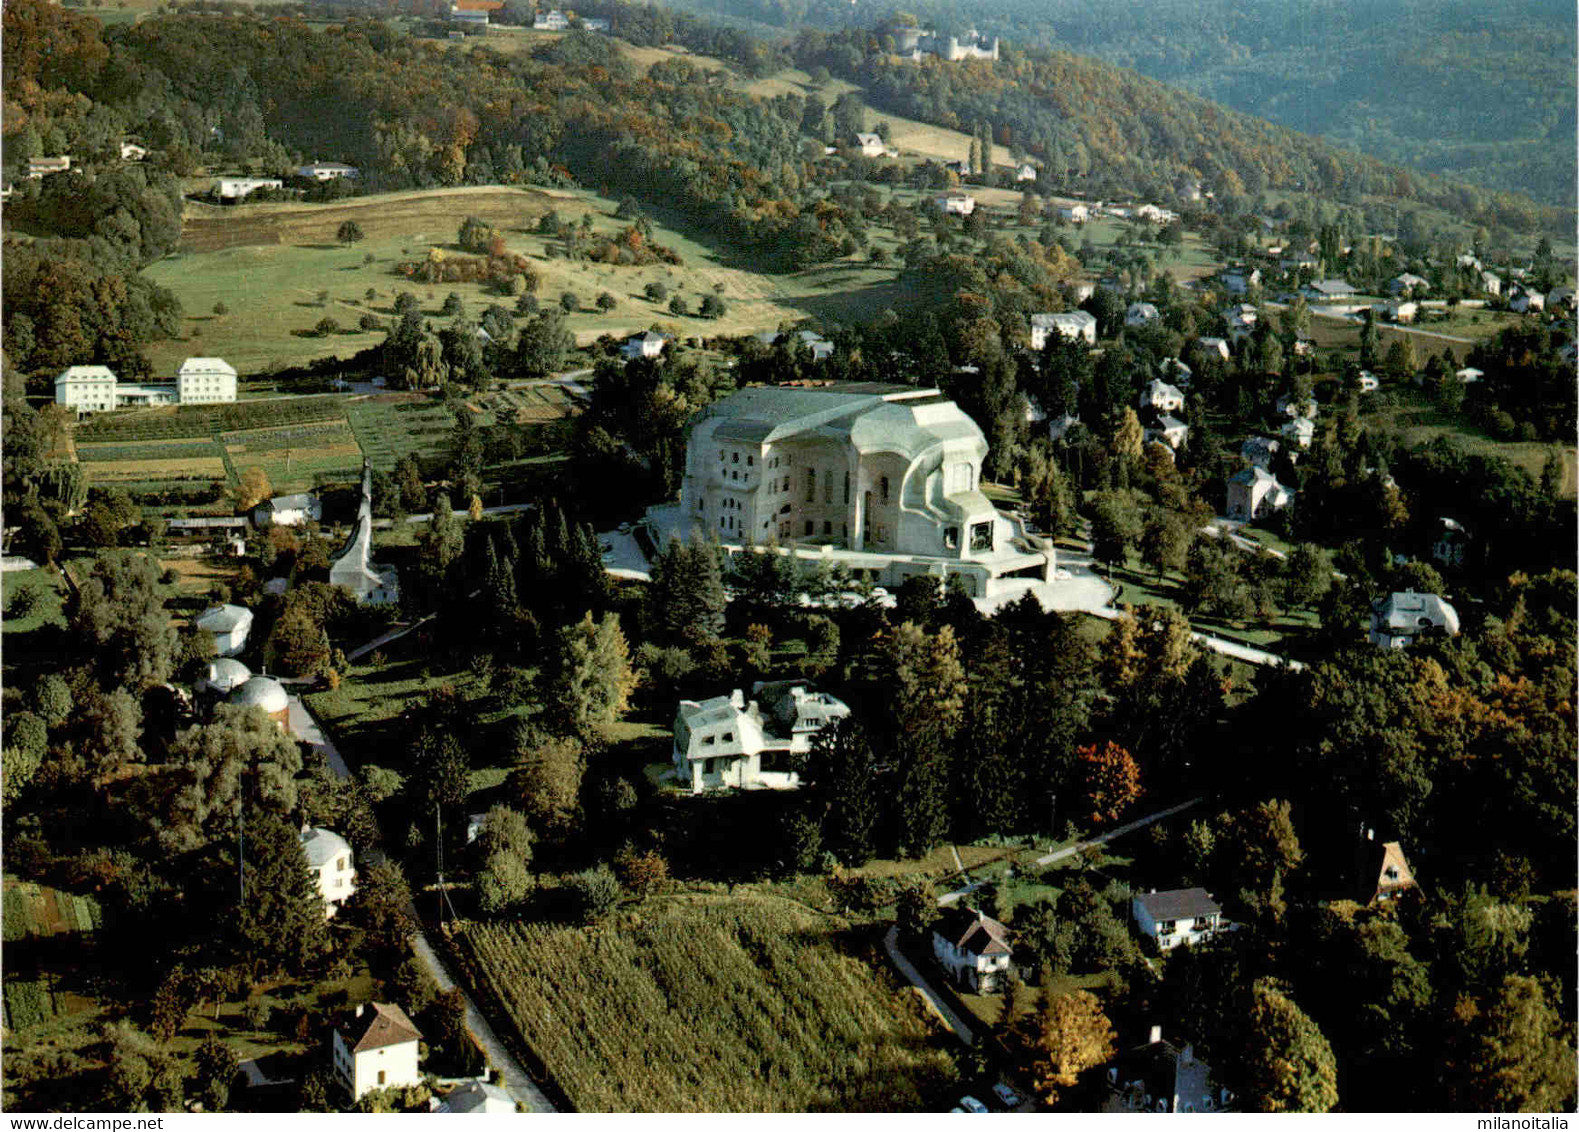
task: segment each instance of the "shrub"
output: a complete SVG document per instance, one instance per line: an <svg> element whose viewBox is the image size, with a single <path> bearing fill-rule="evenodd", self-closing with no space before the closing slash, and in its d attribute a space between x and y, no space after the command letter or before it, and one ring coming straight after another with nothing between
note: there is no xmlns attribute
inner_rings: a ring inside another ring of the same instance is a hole
<svg viewBox="0 0 1579 1132"><path fill-rule="evenodd" d="M564 312L568 314L576 311L579 307L579 299L575 292L566 290L559 298L559 305Z"/></svg>
<svg viewBox="0 0 1579 1132"><path fill-rule="evenodd" d="M663 302L668 296L667 286L662 282L657 281L646 284L644 293L648 299L654 302Z"/></svg>
<svg viewBox="0 0 1579 1132"><path fill-rule="evenodd" d="M596 303L599 310L604 311L611 311L615 309L617 305L617 301L614 295L606 291L599 294Z"/></svg>
<svg viewBox="0 0 1579 1132"><path fill-rule="evenodd" d="M687 304L683 296L677 294L672 297L668 305L669 313L679 316L687 316L689 312Z"/></svg>
<svg viewBox="0 0 1579 1132"><path fill-rule="evenodd" d="M318 337L329 337L338 332L339 328L338 322L334 319L330 317L324 317L318 321L314 329Z"/></svg>
<svg viewBox="0 0 1579 1132"><path fill-rule="evenodd" d="M617 905L622 892L619 880L605 864L573 874L565 880L565 887L570 903L571 913L584 922L593 922L608 914Z"/></svg>

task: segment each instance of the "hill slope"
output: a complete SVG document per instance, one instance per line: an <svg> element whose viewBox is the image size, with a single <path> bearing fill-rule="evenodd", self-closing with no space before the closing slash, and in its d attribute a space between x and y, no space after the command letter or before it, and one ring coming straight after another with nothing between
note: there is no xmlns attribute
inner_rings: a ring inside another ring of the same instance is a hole
<svg viewBox="0 0 1579 1132"><path fill-rule="evenodd" d="M1012 46L1061 48L1095 56L1297 130L1331 138L1375 156L1494 188L1528 193L1544 203L1569 206L1575 197L1576 42L1573 6L1560 0L1403 0L1389 5L1337 4L1322 0L1118 0L1097 6L1080 0L919 0L902 6L939 30L975 28ZM841 0L674 0L675 6L713 16L724 12L779 29L873 26L892 5Z"/></svg>

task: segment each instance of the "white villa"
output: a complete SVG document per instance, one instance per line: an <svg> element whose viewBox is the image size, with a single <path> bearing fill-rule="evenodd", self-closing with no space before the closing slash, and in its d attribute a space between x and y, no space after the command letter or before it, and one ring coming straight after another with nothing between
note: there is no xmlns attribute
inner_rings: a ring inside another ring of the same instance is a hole
<svg viewBox="0 0 1579 1132"><path fill-rule="evenodd" d="M333 1039L333 1062L336 1075L356 1101L370 1091L385 1088L402 1088L418 1084L422 1078L418 1066L421 1034L400 1006L373 1002L355 1007L355 1015L336 1026Z"/></svg>
<svg viewBox="0 0 1579 1132"><path fill-rule="evenodd" d="M1283 425L1280 430L1280 434L1290 443L1291 448L1296 448L1302 451L1308 450L1314 438L1315 432L1315 423L1307 417L1300 416L1292 419Z"/></svg>
<svg viewBox="0 0 1579 1132"><path fill-rule="evenodd" d="M196 628L212 635L218 655L222 657L233 657L243 651L254 619L252 611L242 606L227 604L210 608L192 622Z"/></svg>
<svg viewBox="0 0 1579 1132"><path fill-rule="evenodd" d="M1090 345L1095 345L1097 338L1097 321L1089 312L1078 310L1066 312L1033 314L1030 319L1031 331L1031 350L1036 351L1043 349L1050 333L1057 333L1072 340L1083 341Z"/></svg>
<svg viewBox="0 0 1579 1132"><path fill-rule="evenodd" d="M755 684L751 702L737 689L727 696L680 703L674 727L673 759L677 777L690 783L692 794L712 788L765 789L792 789L799 785L798 775L786 767L789 755L808 752L812 736L830 723L851 714L845 703L798 680Z"/></svg>
<svg viewBox="0 0 1579 1132"><path fill-rule="evenodd" d="M397 568L377 564L371 561L372 540L371 485L372 470L370 461L364 461L362 488L356 524L349 539L330 567L330 584L349 589L361 604L391 604L399 601L399 579ZM441 493L436 506L448 506L448 501Z"/></svg>
<svg viewBox="0 0 1579 1132"><path fill-rule="evenodd" d="M1459 618L1453 606L1437 595L1407 591L1393 593L1375 601L1372 607L1369 637L1371 643L1383 648L1398 649L1408 647L1417 637L1438 630L1447 636L1457 636L1460 629Z"/></svg>
<svg viewBox="0 0 1579 1132"><path fill-rule="evenodd" d="M932 933L933 952L938 962L959 987L972 993L989 993L999 989L1009 972L1012 954L1009 931L1004 925L973 909L955 908L948 910L934 926Z"/></svg>
<svg viewBox="0 0 1579 1132"><path fill-rule="evenodd" d="M325 904L325 919L331 918L339 911L341 904L356 891L356 875L353 852L348 842L338 834L324 828L304 827L300 834L300 840L318 891Z"/></svg>
<svg viewBox="0 0 1579 1132"><path fill-rule="evenodd" d="M100 365L79 365L69 367L56 378L55 385L56 403L79 412L111 411L116 407L116 375L107 367Z"/></svg>
<svg viewBox="0 0 1579 1132"><path fill-rule="evenodd" d="M298 176L322 182L339 179L357 179L360 174L358 167L347 164L335 162L316 162L298 168ZM483 19L486 23L486 11Z"/></svg>
<svg viewBox="0 0 1579 1132"><path fill-rule="evenodd" d="M237 370L222 359L207 357L190 357L183 362L176 375L176 397L179 404L212 403L234 403L237 398Z"/></svg>
<svg viewBox="0 0 1579 1132"><path fill-rule="evenodd" d="M761 544L774 540L798 557L843 565L869 582L895 586L912 576L961 576L972 597L988 597L1004 591L1006 578L1052 581L1055 557L1050 542L1027 533L1021 523L1000 513L980 489L981 469L988 445L978 425L936 389L860 383L814 387L755 387L743 389L711 406L691 428L679 503L650 508L647 517L660 546L671 538L717 538L727 553L761 553Z"/></svg>
<svg viewBox="0 0 1579 1132"><path fill-rule="evenodd" d="M1210 938L1223 927L1220 908L1205 889L1198 888L1138 894L1132 897L1132 912L1140 933L1155 940L1162 951Z"/></svg>
<svg viewBox="0 0 1579 1132"><path fill-rule="evenodd" d="M1188 440L1189 427L1186 423L1170 415L1163 414L1158 419L1155 427L1146 429L1144 433L1144 439L1159 441L1175 452L1184 447Z"/></svg>
<svg viewBox="0 0 1579 1132"><path fill-rule="evenodd" d="M1090 207L1084 204L1075 204L1058 208L1058 217L1067 223L1080 224L1087 223L1090 219Z"/></svg>

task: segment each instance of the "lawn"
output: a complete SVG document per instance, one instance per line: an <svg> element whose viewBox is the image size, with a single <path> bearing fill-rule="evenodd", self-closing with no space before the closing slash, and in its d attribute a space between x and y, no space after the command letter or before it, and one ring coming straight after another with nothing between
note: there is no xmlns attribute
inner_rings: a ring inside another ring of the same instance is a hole
<svg viewBox="0 0 1579 1132"><path fill-rule="evenodd" d="M875 930L748 886L738 886L732 894L678 893L649 899L596 930L538 922L468 923L457 937L457 949L485 1011L503 1017L506 1040L526 1049L576 1110L586 1112L754 1112L918 1111L934 1105L953 1081L954 1065L938 1029L883 959Z"/></svg>
<svg viewBox="0 0 1579 1132"><path fill-rule="evenodd" d="M8 615L0 619L0 632L7 634L25 634L44 625L65 625L62 609L64 595L60 578L53 570L39 568L30 570L7 572L0 576L0 592L3 596L3 608L9 610L11 600L16 591L27 586L33 587L40 596L37 607L25 617L12 617Z"/></svg>

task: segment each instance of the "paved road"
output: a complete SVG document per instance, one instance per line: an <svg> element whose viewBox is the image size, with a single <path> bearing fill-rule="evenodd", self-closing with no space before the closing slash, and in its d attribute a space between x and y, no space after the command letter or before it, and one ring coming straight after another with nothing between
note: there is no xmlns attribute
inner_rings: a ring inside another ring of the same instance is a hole
<svg viewBox="0 0 1579 1132"><path fill-rule="evenodd" d="M1306 666L1302 662L1237 642L1193 631L1191 637L1193 641L1214 652L1257 665L1277 667L1283 666L1295 671L1302 671Z"/></svg>
<svg viewBox="0 0 1579 1132"><path fill-rule="evenodd" d="M893 924L884 937L884 946L896 967L920 991L931 1007L965 1045L971 1046L976 1038L970 1027L938 994L928 981L899 949L897 945L898 927Z"/></svg>
<svg viewBox="0 0 1579 1132"><path fill-rule="evenodd" d="M554 1113L556 1109L500 1039L465 991L465 1018L467 1027L479 1041L490 1065L499 1070L503 1086L517 1103L530 1112ZM291 696L289 726L297 736L322 750L339 777L350 778L349 768L329 738L297 697ZM453 989L457 984L420 927L412 940L413 949L442 991ZM413 919L420 924L413 907ZM377 647L374 642L365 648Z"/></svg>
<svg viewBox="0 0 1579 1132"><path fill-rule="evenodd" d="M1114 839L1176 814L1197 804L1201 798L1193 798L1170 808L1148 815L1088 840L1047 854L1037 859L1036 864L1047 865L1072 856L1087 848L1102 845Z"/></svg>
<svg viewBox="0 0 1579 1132"><path fill-rule="evenodd" d="M502 1084L516 1102L528 1111L535 1113L553 1113L558 1111L498 1037L487 1020L477 1009L470 996L465 997L465 1024L483 1047L489 1064L499 1070ZM449 991L457 985L424 933L420 930L412 941L413 949L441 990Z"/></svg>

